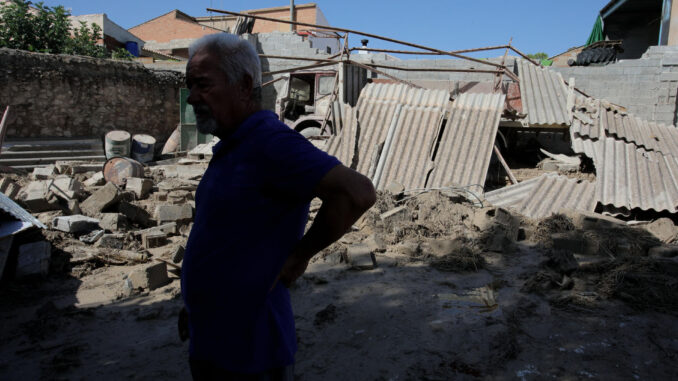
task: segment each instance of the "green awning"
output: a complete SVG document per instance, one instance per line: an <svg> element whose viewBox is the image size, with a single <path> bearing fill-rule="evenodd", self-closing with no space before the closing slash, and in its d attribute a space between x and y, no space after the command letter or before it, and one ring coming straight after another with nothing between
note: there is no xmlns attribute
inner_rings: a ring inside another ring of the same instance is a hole
<svg viewBox="0 0 678 381"><path fill-rule="evenodd" d="M600 14L597 18L592 31L586 43L586 46L590 45L597 42L602 41L605 39L603 33L603 22L601 17Z"/></svg>

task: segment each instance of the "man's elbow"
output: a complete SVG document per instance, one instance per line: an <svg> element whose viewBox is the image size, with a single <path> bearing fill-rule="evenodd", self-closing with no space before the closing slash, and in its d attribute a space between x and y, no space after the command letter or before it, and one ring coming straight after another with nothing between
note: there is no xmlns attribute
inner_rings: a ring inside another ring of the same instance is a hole
<svg viewBox="0 0 678 381"><path fill-rule="evenodd" d="M356 208L362 214L374 205L376 201L377 197L375 189L371 181L365 176L361 176L361 179L355 184L353 201Z"/></svg>

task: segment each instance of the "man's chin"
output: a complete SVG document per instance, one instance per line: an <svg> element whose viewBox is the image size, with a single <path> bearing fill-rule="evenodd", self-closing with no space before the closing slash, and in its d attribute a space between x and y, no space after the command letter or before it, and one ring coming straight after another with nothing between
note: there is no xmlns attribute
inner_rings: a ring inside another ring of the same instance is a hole
<svg viewBox="0 0 678 381"><path fill-rule="evenodd" d="M211 122L206 122L202 123L198 122L196 125L197 131L203 134L207 134L214 135L218 128L218 126L215 122L209 121Z"/></svg>

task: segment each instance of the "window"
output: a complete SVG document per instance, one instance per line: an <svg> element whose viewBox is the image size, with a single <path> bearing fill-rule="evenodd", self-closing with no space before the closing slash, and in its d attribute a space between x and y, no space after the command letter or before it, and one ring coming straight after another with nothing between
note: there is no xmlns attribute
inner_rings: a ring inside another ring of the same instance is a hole
<svg viewBox="0 0 678 381"><path fill-rule="evenodd" d="M333 76L320 76L318 82L318 94L321 95L326 95L331 94L333 90L335 77Z"/></svg>

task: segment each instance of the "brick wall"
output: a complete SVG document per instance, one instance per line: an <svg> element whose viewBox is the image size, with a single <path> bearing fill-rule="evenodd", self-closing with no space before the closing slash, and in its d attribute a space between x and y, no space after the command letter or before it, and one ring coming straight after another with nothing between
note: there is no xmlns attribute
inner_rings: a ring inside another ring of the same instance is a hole
<svg viewBox="0 0 678 381"><path fill-rule="evenodd" d="M179 122L179 88L185 83L183 74L175 72L159 72L147 69L140 64L75 56L41 54L1 48L0 53L0 108L11 105L17 119L8 125L7 138L48 137L98 137L113 129L121 129L136 133L147 133L162 141L169 136Z"/></svg>
<svg viewBox="0 0 678 381"><path fill-rule="evenodd" d="M201 25L187 19L176 11L174 11L130 29L128 31L145 41L153 41L161 43L168 42L179 39L189 39L198 38L210 34L219 33L220 31L204 25Z"/></svg>

